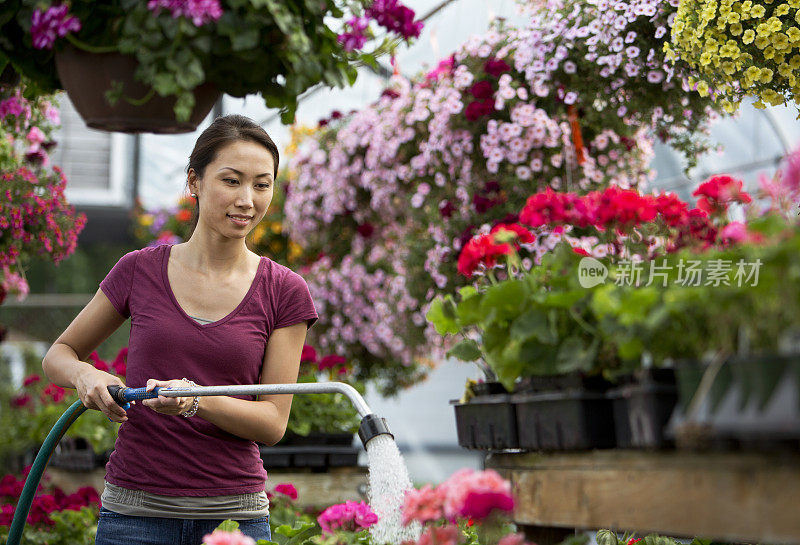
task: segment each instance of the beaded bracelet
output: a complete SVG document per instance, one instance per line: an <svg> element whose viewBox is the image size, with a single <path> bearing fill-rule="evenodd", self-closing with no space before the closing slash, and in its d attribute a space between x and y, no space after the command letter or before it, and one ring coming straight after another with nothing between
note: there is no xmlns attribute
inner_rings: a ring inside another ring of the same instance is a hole
<svg viewBox="0 0 800 545"><path fill-rule="evenodd" d="M188 418L194 416L198 410L199 400L198 396L194 396L191 408L188 410L180 414L184 417ZM197 387L197 384L190 380L184 377L182 380L190 384L191 387Z"/></svg>

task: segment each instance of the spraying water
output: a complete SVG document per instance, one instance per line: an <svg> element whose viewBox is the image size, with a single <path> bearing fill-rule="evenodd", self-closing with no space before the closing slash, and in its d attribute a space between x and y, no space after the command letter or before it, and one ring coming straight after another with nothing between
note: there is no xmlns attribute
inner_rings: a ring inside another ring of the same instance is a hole
<svg viewBox="0 0 800 545"><path fill-rule="evenodd" d="M405 463L392 436L384 434L372 438L365 446L368 456L369 474L368 500L373 510L380 520L370 528L371 537L378 543L399 545L402 541L418 539L421 533L421 525L416 521L408 526L402 525L402 508L406 493L412 486Z"/></svg>

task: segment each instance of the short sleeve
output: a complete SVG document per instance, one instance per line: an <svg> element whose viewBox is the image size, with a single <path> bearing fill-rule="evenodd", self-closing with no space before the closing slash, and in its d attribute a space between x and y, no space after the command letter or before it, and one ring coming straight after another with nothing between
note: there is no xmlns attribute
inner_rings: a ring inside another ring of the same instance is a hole
<svg viewBox="0 0 800 545"><path fill-rule="evenodd" d="M99 287L108 298L119 314L127 318L131 317L130 304L129 305L135 267L139 251L135 250L121 257L111 270L101 282Z"/></svg>
<svg viewBox="0 0 800 545"><path fill-rule="evenodd" d="M278 316L276 320L275 329L296 324L303 321L307 321L307 330L317 321L318 317L309 289L304 279L294 271L288 271L284 277L280 292L280 296L278 304Z"/></svg>

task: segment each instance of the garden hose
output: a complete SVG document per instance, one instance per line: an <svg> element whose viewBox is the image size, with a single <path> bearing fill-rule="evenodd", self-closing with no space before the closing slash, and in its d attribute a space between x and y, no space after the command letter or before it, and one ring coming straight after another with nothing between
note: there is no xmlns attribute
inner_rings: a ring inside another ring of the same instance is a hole
<svg viewBox="0 0 800 545"><path fill-rule="evenodd" d="M150 391L145 388L132 388L116 386L108 386L109 392L117 403L124 407L129 401L155 398L161 395L168 397L187 397L217 395L262 395L316 393L342 393L351 401L362 418L358 433L365 447L372 438L379 435L393 436L389 431L385 419L373 414L360 394L352 386L339 382L321 383L267 384L171 388L157 387ZM67 430L87 408L80 401L76 401L64 413L50 431L38 452L27 478L17 505L9 533L7 545L19 545L24 527L37 489L53 451Z"/></svg>

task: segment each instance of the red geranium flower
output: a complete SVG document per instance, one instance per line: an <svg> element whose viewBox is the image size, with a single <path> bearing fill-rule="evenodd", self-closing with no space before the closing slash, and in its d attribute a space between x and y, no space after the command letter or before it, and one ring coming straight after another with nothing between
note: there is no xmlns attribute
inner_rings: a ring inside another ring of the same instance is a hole
<svg viewBox="0 0 800 545"><path fill-rule="evenodd" d="M112 364L112 367L117 375L121 376L125 376L126 374L128 347L121 348Z"/></svg>
<svg viewBox="0 0 800 545"><path fill-rule="evenodd" d="M279 483L275 488L275 492L282 494L288 497L293 500L297 500L298 496L298 493L294 485L290 483Z"/></svg>
<svg viewBox="0 0 800 545"><path fill-rule="evenodd" d="M495 266L498 256L511 254L513 248L507 243L495 243L493 235L489 234L472 238L466 245L459 256L457 265L459 273L469 278L473 274L480 264L482 264L489 268Z"/></svg>
<svg viewBox="0 0 800 545"><path fill-rule="evenodd" d="M493 98L494 91L490 82L485 80L476 83L469 88L468 92L477 100L482 101Z"/></svg>
<svg viewBox="0 0 800 545"><path fill-rule="evenodd" d="M301 362L305 362L316 363L317 357L316 350L312 346L308 345L304 345L302 351L301 358Z"/></svg>
<svg viewBox="0 0 800 545"><path fill-rule="evenodd" d="M346 359L342 356L333 354L323 357L320 361L318 365L319 370L323 370L327 369L332 368L338 365L342 365L346 363Z"/></svg>
<svg viewBox="0 0 800 545"><path fill-rule="evenodd" d="M99 356L96 351L90 354L89 358L92 362L95 368L99 370L107 372L109 371L109 367L107 363L99 358Z"/></svg>
<svg viewBox="0 0 800 545"><path fill-rule="evenodd" d="M502 223L493 227L490 232L492 235L502 231L513 233L516 237L514 243L516 248L519 248L519 244L525 244L534 243L536 239L534 235L526 228L518 224L506 224Z"/></svg>
<svg viewBox="0 0 800 545"><path fill-rule="evenodd" d="M742 204L749 203L753 200L750 195L742 190L743 182L729 175L717 175L710 178L701 184L691 195L698 197L697 207L711 214L720 213L724 213L730 204L735 202Z"/></svg>
<svg viewBox="0 0 800 545"><path fill-rule="evenodd" d="M40 375L37 374L33 374L26 377L25 378L23 382L23 386L26 387L32 384L38 383L41 379Z"/></svg>
<svg viewBox="0 0 800 545"><path fill-rule="evenodd" d="M42 393L41 397L43 402L46 402L48 398L57 403L63 400L65 396L65 389L51 383L45 389Z"/></svg>

